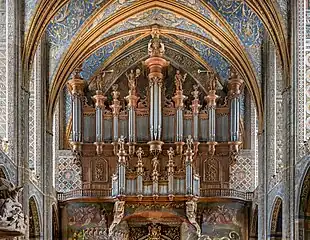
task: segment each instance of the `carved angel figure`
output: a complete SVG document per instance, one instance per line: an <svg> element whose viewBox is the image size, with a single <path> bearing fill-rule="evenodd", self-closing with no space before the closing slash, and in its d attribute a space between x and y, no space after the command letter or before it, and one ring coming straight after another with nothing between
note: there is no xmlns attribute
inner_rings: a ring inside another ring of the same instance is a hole
<svg viewBox="0 0 310 240"><path fill-rule="evenodd" d="M183 89L182 85L185 81L187 74L186 72L183 76L182 76L179 69L178 71L177 69L175 77L175 81L176 91L182 91Z"/></svg>
<svg viewBox="0 0 310 240"><path fill-rule="evenodd" d="M217 81L214 73L213 72L209 72L208 77L208 90L211 91L216 90Z"/></svg>
<svg viewBox="0 0 310 240"><path fill-rule="evenodd" d="M6 179L0 178L0 197L1 195L0 204L0 228L3 228L7 230L16 231L23 233L25 232L27 222L22 210L22 205L18 201L18 196L20 192L23 188L21 187L17 187L12 183Z"/></svg>

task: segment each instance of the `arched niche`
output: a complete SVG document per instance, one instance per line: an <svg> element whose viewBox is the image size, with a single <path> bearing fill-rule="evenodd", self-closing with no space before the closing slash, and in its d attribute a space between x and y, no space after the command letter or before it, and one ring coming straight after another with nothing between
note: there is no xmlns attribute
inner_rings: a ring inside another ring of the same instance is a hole
<svg viewBox="0 0 310 240"><path fill-rule="evenodd" d="M40 222L38 208L37 203L34 197L32 196L29 200L29 239L34 240L36 239L40 239Z"/></svg>
<svg viewBox="0 0 310 240"><path fill-rule="evenodd" d="M283 213L282 206L282 199L278 197L275 200L273 207L272 215L271 219L270 232L270 239L277 240L283 239L282 238L283 229L282 226L282 211Z"/></svg>
<svg viewBox="0 0 310 240"><path fill-rule="evenodd" d="M299 239L310 239L310 169L309 167L302 183L299 198Z"/></svg>

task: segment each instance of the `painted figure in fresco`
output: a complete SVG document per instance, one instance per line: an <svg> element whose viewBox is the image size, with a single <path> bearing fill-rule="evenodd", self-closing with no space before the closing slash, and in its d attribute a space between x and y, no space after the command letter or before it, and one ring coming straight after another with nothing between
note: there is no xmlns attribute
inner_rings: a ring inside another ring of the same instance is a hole
<svg viewBox="0 0 310 240"><path fill-rule="evenodd" d="M187 73L186 73L182 76L179 69L178 71L177 69L175 77L175 81L176 91L182 91L183 89L182 85L185 81L186 79Z"/></svg>

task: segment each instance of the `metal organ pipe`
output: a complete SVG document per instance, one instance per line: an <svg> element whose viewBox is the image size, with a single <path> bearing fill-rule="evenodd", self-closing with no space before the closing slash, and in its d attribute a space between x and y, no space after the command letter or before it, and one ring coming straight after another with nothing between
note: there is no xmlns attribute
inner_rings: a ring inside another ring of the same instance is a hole
<svg viewBox="0 0 310 240"><path fill-rule="evenodd" d="M67 86L70 92L72 100L72 117L73 115L72 124L72 139L71 144L73 148L73 151L78 152L82 151L81 150L81 145L83 141L82 136L82 126L83 110L82 112L84 93L85 81L81 78L80 73L81 69L79 68L75 70L73 74L73 79L69 80Z"/></svg>

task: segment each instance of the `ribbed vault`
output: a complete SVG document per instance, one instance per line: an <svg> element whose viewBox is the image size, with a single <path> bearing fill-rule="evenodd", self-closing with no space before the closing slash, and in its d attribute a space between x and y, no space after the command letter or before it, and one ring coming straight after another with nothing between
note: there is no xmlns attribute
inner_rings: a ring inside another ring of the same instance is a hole
<svg viewBox="0 0 310 240"><path fill-rule="evenodd" d="M28 3L26 10L27 21L26 26L27 31L23 59L25 76L24 83L27 87L29 71L36 47L41 37L45 32L50 48L49 66L51 71L50 80L50 93L48 111L50 120L59 94L74 68L81 65L85 66L85 78L91 78L101 70L110 65L130 48L149 35L153 25L158 23L162 36L180 47L199 63L205 69L212 69L222 78L221 70L211 65L213 61L217 62L222 58L237 70L245 80L248 89L257 106L259 121L261 127L263 110L260 85L261 77L261 60L260 51L265 31L269 33L278 49L285 71L289 68L289 59L283 21L273 2L247 0L243 1L231 1L215 0L205 1L193 0L189 1L181 0L174 1L170 0L142 1L101 0L89 1L81 0L73 1L65 0L39 1L33 0ZM33 14L27 12L31 7ZM200 50L206 48L211 49L207 51Z"/></svg>

